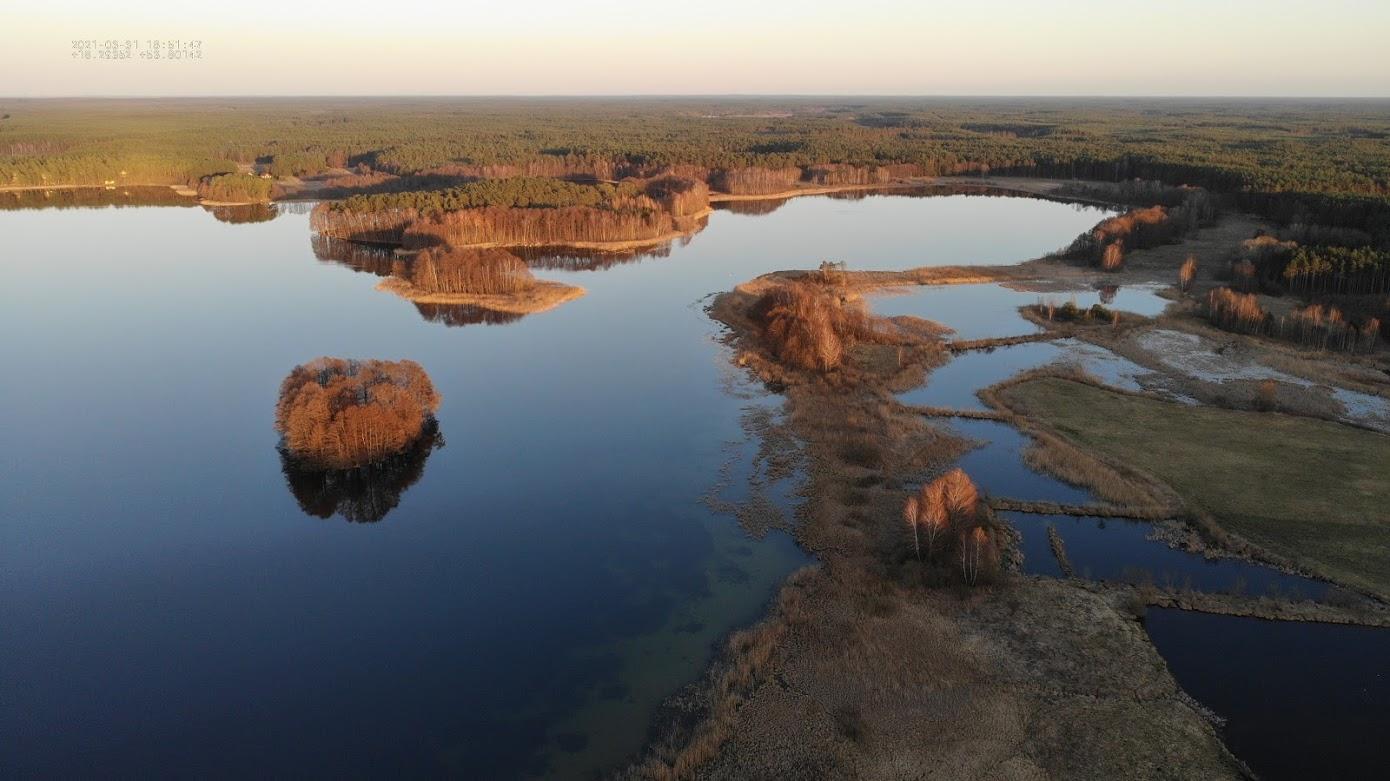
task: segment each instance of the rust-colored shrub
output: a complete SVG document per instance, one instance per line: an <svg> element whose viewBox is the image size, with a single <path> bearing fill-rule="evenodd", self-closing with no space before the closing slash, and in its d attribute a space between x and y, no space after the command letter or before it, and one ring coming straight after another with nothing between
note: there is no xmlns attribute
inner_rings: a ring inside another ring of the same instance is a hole
<svg viewBox="0 0 1390 781"><path fill-rule="evenodd" d="M750 318L761 327L764 340L775 355L784 362L803 368L827 371L840 366L847 348L856 340L871 338L873 330L862 307L843 301L838 295L816 284L805 282L792 282L772 287L755 301L749 311Z"/></svg>
<svg viewBox="0 0 1390 781"><path fill-rule="evenodd" d="M323 357L295 367L282 383L276 411L275 429L282 435L282 450L301 467L319 469L351 469L376 463L402 453L423 435L441 401L424 370L415 361L363 361Z"/></svg>
<svg viewBox="0 0 1390 781"><path fill-rule="evenodd" d="M525 262L515 255L502 249L455 249L438 248L421 250L406 267L405 276L414 287L424 292L466 294L506 294L524 291L535 284L534 278Z"/></svg>
<svg viewBox="0 0 1390 781"><path fill-rule="evenodd" d="M1189 292L1195 279L1197 267L1197 261L1195 255L1189 254L1179 269L1178 277L1179 289L1183 292Z"/></svg>
<svg viewBox="0 0 1390 781"><path fill-rule="evenodd" d="M1228 288L1218 288L1208 293L1207 306L1207 316L1215 324L1225 329L1249 333L1261 333L1265 330L1268 319L1268 315L1259 303L1257 295L1250 293L1240 293Z"/></svg>
<svg viewBox="0 0 1390 781"><path fill-rule="evenodd" d="M1114 271L1120 269L1123 265L1124 259L1123 244L1122 240L1117 239L1106 244L1101 256L1101 268L1106 271Z"/></svg>

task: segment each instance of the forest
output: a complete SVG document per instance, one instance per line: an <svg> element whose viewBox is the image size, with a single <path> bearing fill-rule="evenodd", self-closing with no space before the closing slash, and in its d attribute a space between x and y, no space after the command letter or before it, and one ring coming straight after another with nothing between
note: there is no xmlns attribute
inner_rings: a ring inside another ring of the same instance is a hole
<svg viewBox="0 0 1390 781"><path fill-rule="evenodd" d="M669 174L703 181L728 193L766 193L791 183L868 183L892 175L998 174L1121 181L1137 178L1203 187L1236 199L1238 207L1288 223L1315 223L1364 230L1382 247L1390 238L1390 115L1383 100L1032 99L862 98L586 99L207 99L4 100L0 108L0 186L75 184L187 184L253 164L277 177L337 171L342 176L479 178L544 177L611 181Z"/></svg>
<svg viewBox="0 0 1390 781"><path fill-rule="evenodd" d="M321 234L358 241L401 244L413 248L447 245L457 247L482 244L533 246L574 242L619 242L648 240L695 230L697 218L708 208L708 187L696 180L665 176L642 182L584 184L540 177L514 177L477 181L441 190L363 195L319 205L312 214L312 226Z"/></svg>

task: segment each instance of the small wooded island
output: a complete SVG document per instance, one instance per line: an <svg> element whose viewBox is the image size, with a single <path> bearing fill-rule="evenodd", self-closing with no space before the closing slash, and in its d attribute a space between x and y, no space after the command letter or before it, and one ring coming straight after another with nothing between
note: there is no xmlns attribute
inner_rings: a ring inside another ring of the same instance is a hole
<svg viewBox="0 0 1390 781"><path fill-rule="evenodd" d="M292 491L305 511L320 518L340 514L352 522L377 521L394 508L404 490L420 478L427 455L441 444L434 415L441 400L424 369L413 361L356 360L322 357L295 367L283 381L276 409L275 428L281 435L282 466Z"/></svg>

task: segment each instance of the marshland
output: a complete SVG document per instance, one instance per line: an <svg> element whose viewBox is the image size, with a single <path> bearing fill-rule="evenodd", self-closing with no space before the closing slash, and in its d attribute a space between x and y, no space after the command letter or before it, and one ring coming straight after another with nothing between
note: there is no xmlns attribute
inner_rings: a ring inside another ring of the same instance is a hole
<svg viewBox="0 0 1390 781"><path fill-rule="evenodd" d="M750 119L726 105L707 123L658 104L640 124L623 104L537 105L546 130L529 134L514 106L477 114L489 144L443 133L450 121L418 107L362 108L339 128L303 120L270 152L254 143L214 148L195 112L173 118L158 103L87 107L154 126L177 154L158 165L130 151L129 176L191 188L217 208L164 187L0 192L0 228L11 244L0 325L32 337L0 343L15 382L4 383L3 649L2 766L19 775L261 774L681 778L816 777L1371 777L1382 764L1390 551L1390 392L1382 151L1350 141L1369 175L1342 172L1320 136L1307 136L1288 188L1215 131L1180 120L1068 105L1021 122L980 106L804 109L793 101L787 120ZM1150 122L1217 156L1203 166L1120 145L1106 166L1084 155L1072 136ZM54 171L81 185L127 141L73 135L47 154L0 161L17 184ZM910 139L944 121L953 139L930 155ZM1235 135L1273 110L1207 116ZM235 132L256 139L257 118L282 110L250 103ZM1333 116L1343 129L1377 121L1355 105ZM690 126L683 144L663 146L655 127Z"/></svg>

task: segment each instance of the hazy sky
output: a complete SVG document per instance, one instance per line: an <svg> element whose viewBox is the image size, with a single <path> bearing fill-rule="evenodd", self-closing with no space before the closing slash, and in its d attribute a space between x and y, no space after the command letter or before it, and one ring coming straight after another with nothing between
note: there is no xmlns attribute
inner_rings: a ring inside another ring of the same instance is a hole
<svg viewBox="0 0 1390 781"><path fill-rule="evenodd" d="M1390 0L1262 0L1161 0L1145 3L977 0L932 3L925 0L707 0L684 3L618 0L438 2L415 0L235 0L231 2L84 0L0 1L0 95L459 94L722 94L727 93L1013 95L1255 95L1390 96ZM74 59L73 40L152 39L202 40L203 59L180 61Z"/></svg>

